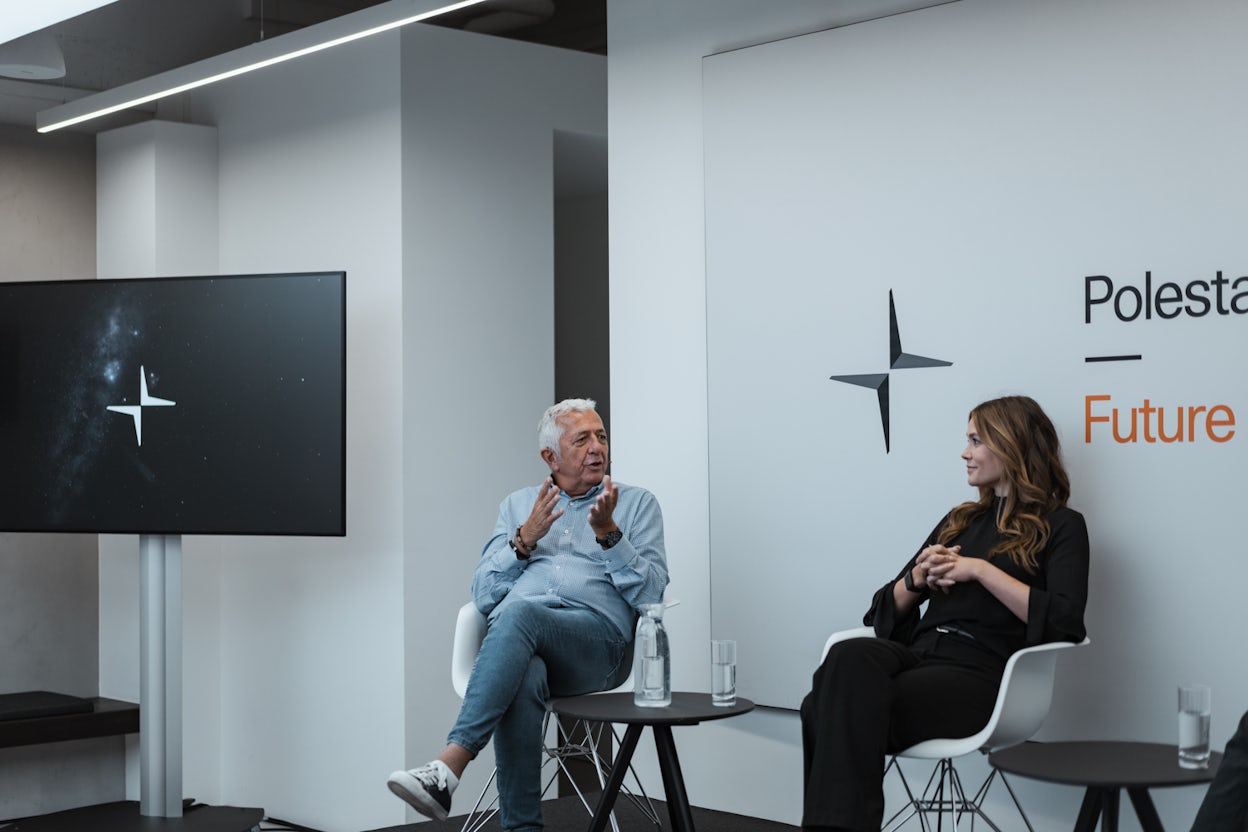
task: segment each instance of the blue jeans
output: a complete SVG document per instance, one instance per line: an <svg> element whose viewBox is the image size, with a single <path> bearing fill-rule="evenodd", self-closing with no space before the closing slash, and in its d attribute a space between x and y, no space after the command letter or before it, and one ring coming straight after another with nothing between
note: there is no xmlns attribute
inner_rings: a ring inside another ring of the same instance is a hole
<svg viewBox="0 0 1248 832"><path fill-rule="evenodd" d="M462 707L447 740L476 754L494 738L501 825L508 832L543 830L541 807L542 728L548 698L601 691L617 685L629 672L623 665L627 643L611 623L592 611L568 608L553 608L534 603L512 603L491 623L472 672Z"/></svg>

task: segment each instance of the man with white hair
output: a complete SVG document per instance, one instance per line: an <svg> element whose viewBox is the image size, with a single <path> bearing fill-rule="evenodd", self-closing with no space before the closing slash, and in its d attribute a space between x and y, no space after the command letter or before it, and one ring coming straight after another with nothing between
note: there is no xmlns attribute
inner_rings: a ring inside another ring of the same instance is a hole
<svg viewBox="0 0 1248 832"><path fill-rule="evenodd" d="M500 821L505 832L535 832L542 829L541 784L542 725L547 698L582 694L616 687L630 672L624 661L633 633L634 612L640 605L660 602L668 582L660 507L650 491L610 481L607 435L591 399L567 399L549 408L539 422L539 451L551 474L540 486L523 488L502 500L492 539L486 544L472 581L473 600L490 622L457 719L442 754L421 768L393 773L388 780L389 789L424 815L440 820L448 817L452 795L466 766L493 736L495 747Z"/></svg>

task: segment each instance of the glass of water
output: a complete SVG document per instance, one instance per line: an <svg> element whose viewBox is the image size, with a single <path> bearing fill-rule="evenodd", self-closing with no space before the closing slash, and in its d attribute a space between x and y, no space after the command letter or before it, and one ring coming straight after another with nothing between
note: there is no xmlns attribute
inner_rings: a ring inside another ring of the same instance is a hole
<svg viewBox="0 0 1248 832"><path fill-rule="evenodd" d="M1199 684L1181 684L1178 689L1178 762L1181 767L1191 769L1203 769L1208 767L1210 756L1210 743L1211 693L1209 685Z"/></svg>
<svg viewBox="0 0 1248 832"><path fill-rule="evenodd" d="M737 645L735 640L711 640L711 666L712 678L711 693L712 705L726 707L736 705L736 659Z"/></svg>

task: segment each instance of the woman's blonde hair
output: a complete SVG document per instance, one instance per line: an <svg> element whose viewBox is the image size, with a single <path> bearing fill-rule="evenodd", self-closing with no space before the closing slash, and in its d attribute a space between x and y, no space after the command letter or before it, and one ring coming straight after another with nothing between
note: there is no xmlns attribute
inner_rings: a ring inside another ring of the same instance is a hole
<svg viewBox="0 0 1248 832"><path fill-rule="evenodd" d="M996 524L1002 539L987 556L1004 553L1030 574L1037 569L1037 555L1047 543L1051 531L1046 517L1056 509L1066 505L1070 493L1069 479L1062 462L1060 444L1055 428L1037 402L1027 396L1008 396L984 402L973 409L968 418L974 421L979 438L1001 461L1009 491L997 513ZM965 530L977 516L993 509L995 496L993 487L981 486L978 501L963 503L954 509L939 537L941 543L948 544Z"/></svg>

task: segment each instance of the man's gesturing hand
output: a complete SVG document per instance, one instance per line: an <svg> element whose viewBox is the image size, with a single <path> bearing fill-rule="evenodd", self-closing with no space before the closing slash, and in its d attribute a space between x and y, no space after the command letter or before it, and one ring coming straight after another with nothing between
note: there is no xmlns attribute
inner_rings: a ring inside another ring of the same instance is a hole
<svg viewBox="0 0 1248 832"><path fill-rule="evenodd" d="M563 509L556 509L560 494L551 477L547 477L539 489L539 493L529 517L519 528L523 544L531 548L546 535L555 521L564 513Z"/></svg>
<svg viewBox="0 0 1248 832"><path fill-rule="evenodd" d="M611 477L608 475L603 477L603 489L589 513L589 523L597 538L605 537L609 532L619 530L613 518L613 512L618 500L619 488L611 483Z"/></svg>

